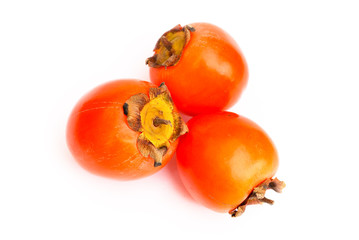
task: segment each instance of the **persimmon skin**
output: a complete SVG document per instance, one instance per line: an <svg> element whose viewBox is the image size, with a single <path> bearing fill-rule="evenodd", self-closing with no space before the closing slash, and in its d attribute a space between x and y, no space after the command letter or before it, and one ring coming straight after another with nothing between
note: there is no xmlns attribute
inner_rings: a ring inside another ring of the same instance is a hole
<svg viewBox="0 0 359 240"><path fill-rule="evenodd" d="M149 82L132 79L126 79L122 80L117 80L105 83L97 87L81 98L74 108L69 118L67 128L67 144L73 156L82 167L95 174L121 180L130 180L145 177L153 174L163 168L172 157L179 141L173 141L163 159L162 165L158 167L154 167L154 160L149 157L145 157L141 155L137 148L136 142L140 133L130 129L127 122L127 118L123 110L123 103L133 95L140 93L148 94L150 87L157 87Z"/></svg>
<svg viewBox="0 0 359 240"><path fill-rule="evenodd" d="M250 120L236 114L228 112L217 112L219 113L197 115L190 120L187 124L189 132L182 137L177 150L177 163L180 176L186 188L194 199L208 208L218 212L228 212L234 209L245 200L255 187L267 179L273 177L278 167L278 157L276 149L273 143L266 133L256 124Z"/></svg>
<svg viewBox="0 0 359 240"><path fill-rule="evenodd" d="M188 43L183 50L182 55L177 64L173 66L156 68L150 67L150 80L157 85L165 82L171 93L173 99L178 109L185 114L193 116L202 113L209 113L227 109L235 104L239 98L247 83L248 77L248 69L246 61L236 42L227 33L217 26L207 23L192 23L191 26L195 28L195 32L191 32L191 37Z"/></svg>

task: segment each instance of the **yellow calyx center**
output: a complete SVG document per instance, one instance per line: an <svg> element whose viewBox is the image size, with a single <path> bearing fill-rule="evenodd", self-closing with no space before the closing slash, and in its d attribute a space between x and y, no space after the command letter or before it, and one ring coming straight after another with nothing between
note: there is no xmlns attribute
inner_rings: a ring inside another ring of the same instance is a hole
<svg viewBox="0 0 359 240"><path fill-rule="evenodd" d="M169 102L165 95L161 94L156 97L148 102L143 108L140 113L142 129L141 130L145 137L147 139L157 148L168 145L168 140L172 137L174 130L174 125L173 106L171 102Z"/></svg>
<svg viewBox="0 0 359 240"><path fill-rule="evenodd" d="M159 48L156 52L158 53L157 62L157 64L161 65L165 65L166 61L173 55L177 56L181 55L181 53L184 47L186 42L185 37L185 33L181 31L179 32L172 33L172 32L168 33L166 37L162 37L161 39L161 43L159 44Z"/></svg>
<svg viewBox="0 0 359 240"><path fill-rule="evenodd" d="M163 158L169 148L171 143L175 141L180 136L188 132L188 128L175 108L171 96L166 86L163 82L158 88L149 88L149 94L139 93L132 96L123 104L123 112L127 117L127 123L131 130L142 133L137 137L137 147L142 156L152 158L154 161L154 167L161 166Z"/></svg>

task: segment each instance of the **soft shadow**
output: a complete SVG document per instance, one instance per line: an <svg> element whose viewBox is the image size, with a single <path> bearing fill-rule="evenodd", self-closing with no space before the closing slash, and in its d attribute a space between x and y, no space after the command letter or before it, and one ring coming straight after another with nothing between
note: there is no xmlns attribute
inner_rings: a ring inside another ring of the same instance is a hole
<svg viewBox="0 0 359 240"><path fill-rule="evenodd" d="M165 170L166 177L168 180L181 196L186 199L190 201L194 201L194 200L190 195L183 184L181 179L180 178L179 173L177 169L177 160L176 155L175 155L163 170Z"/></svg>

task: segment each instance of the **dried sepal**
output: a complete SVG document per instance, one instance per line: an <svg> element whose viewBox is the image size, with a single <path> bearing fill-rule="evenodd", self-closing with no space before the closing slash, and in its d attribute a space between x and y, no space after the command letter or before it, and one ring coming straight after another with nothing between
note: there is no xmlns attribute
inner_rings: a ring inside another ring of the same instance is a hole
<svg viewBox="0 0 359 240"><path fill-rule="evenodd" d="M242 215L245 211L246 207L246 205L241 205L239 206L235 209L229 212L229 214L233 217L238 217Z"/></svg>
<svg viewBox="0 0 359 240"><path fill-rule="evenodd" d="M269 188L279 193L281 193L283 189L286 186L284 181L281 181L277 178L274 179L269 183L268 188Z"/></svg>
<svg viewBox="0 0 359 240"><path fill-rule="evenodd" d="M174 119L175 123L173 124L177 127L173 129L175 130L174 131L173 134L171 138L171 141L175 141L176 139L182 135L183 135L189 131L189 130L186 124L183 120L179 113L176 112L174 115Z"/></svg>
<svg viewBox="0 0 359 240"><path fill-rule="evenodd" d="M145 138L144 134L140 134L137 140L137 147L140 153L145 157L151 157L154 161L154 167L157 167L162 165L162 159L164 155L165 155L167 151L167 147L165 146L159 147L161 148L156 148L150 141Z"/></svg>
<svg viewBox="0 0 359 240"><path fill-rule="evenodd" d="M126 114L127 116L127 121L130 128L135 131L140 131L141 129L141 118L140 113L143 108L149 100L148 96L147 95L143 93L139 93L130 97L124 104L123 107L125 116Z"/></svg>
<svg viewBox="0 0 359 240"><path fill-rule="evenodd" d="M192 26L188 25L181 27L181 25L178 25L173 28L162 35L157 42L153 51L156 53L153 56L146 59L146 63L151 67L157 68L162 67L167 67L176 65L180 59L184 48L190 40L191 35L190 33L196 31Z"/></svg>
<svg viewBox="0 0 359 240"><path fill-rule="evenodd" d="M266 203L271 205L274 204L274 201L265 197L266 190L271 189L275 191L280 193L285 186L286 186L284 182L280 181L276 178L274 179L268 179L266 180L258 186L254 188L250 195L238 206L234 209L229 212L229 214L233 217L237 217L243 214L245 210L247 205L254 205L259 204Z"/></svg>
<svg viewBox="0 0 359 240"><path fill-rule="evenodd" d="M150 100L151 100L157 97L162 94L163 95L165 100L170 102L173 106L173 101L169 91L167 87L164 83L161 83L158 88L150 88L149 92Z"/></svg>

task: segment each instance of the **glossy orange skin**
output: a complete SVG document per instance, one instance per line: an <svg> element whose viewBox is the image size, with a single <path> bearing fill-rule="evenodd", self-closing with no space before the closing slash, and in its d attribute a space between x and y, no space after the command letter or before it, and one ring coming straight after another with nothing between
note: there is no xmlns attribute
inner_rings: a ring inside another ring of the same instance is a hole
<svg viewBox="0 0 359 240"><path fill-rule="evenodd" d="M208 113L227 109L236 103L247 83L248 75L248 69L246 61L236 42L224 31L220 28L214 25L206 23L195 23L191 24L197 31L191 33L191 37L189 42L184 49L181 58L177 64L166 68L162 67L158 68L150 68L150 80L157 85L164 82L170 90L172 97L178 109L182 112L188 115L195 115L201 113Z"/></svg>
<svg viewBox="0 0 359 240"><path fill-rule="evenodd" d="M278 167L278 159L277 152L272 142L266 133L256 124L248 119L229 112L220 112L218 113L197 115L188 122L189 132L181 138L177 151L177 160L178 168L182 181L192 197L205 206L215 211L222 212L228 212L236 207L243 202L255 187L268 178L272 178Z"/></svg>
<svg viewBox="0 0 359 240"><path fill-rule="evenodd" d="M154 167L154 160L148 157L143 157L137 149L136 141L140 133L130 129L127 123L127 118L124 114L123 109L123 105L129 97L138 93L143 93L148 94L150 87L156 87L151 83L143 81L127 79L128 80L117 80L100 85L81 98L73 110L69 118L67 128L67 140L68 146L72 154L82 167L95 174L122 180L128 180L141 178L155 173L165 166L172 157L177 146L178 142L174 142L169 148L164 157L162 165L158 167Z"/></svg>

